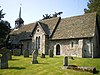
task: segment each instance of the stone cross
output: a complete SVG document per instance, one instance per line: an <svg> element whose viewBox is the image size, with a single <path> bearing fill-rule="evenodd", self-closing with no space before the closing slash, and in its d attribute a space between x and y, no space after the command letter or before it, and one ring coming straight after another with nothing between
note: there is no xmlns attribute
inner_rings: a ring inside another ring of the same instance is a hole
<svg viewBox="0 0 100 75"><path fill-rule="evenodd" d="M38 64L37 55L38 57L38 50L34 50L32 54L32 64Z"/></svg>
<svg viewBox="0 0 100 75"><path fill-rule="evenodd" d="M68 56L64 56L63 61L63 66L68 66Z"/></svg>

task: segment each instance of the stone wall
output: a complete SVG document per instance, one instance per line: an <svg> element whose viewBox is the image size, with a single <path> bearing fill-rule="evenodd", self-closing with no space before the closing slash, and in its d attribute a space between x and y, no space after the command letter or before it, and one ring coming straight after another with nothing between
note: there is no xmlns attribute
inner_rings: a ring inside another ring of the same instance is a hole
<svg viewBox="0 0 100 75"><path fill-rule="evenodd" d="M92 52L92 50L91 50L93 46L89 44L91 44L91 42L86 42L89 40L87 39L71 39L69 40L54 40L50 42L50 49L53 50L54 50L54 55L56 55L56 47L58 43L60 46L60 55L65 55L79 57L83 57L84 52L83 49L84 51L85 47L83 44L87 43L86 44L88 43L89 47L88 45L89 49L87 49L88 52L84 57L87 56L85 57L90 57ZM92 47L91 48L91 46L92 46ZM88 56L88 54L89 54L89 55Z"/></svg>
<svg viewBox="0 0 100 75"><path fill-rule="evenodd" d="M83 48L82 53L82 57L88 57L86 58L92 57L93 53L93 39L91 38L87 38L89 39L83 39Z"/></svg>
<svg viewBox="0 0 100 75"><path fill-rule="evenodd" d="M32 50L33 52L32 47L32 40L26 40L21 42L23 43L22 50L24 51L25 50L29 50L29 54L32 54Z"/></svg>
<svg viewBox="0 0 100 75"><path fill-rule="evenodd" d="M34 51L36 48L36 37L40 38L40 47L38 49L39 54L43 54L41 53L46 54L47 54L46 50L47 52L47 48L48 44L47 46L48 41L47 36L45 34L44 30L39 26L37 26L36 30L34 32L32 38L32 43Z"/></svg>
<svg viewBox="0 0 100 75"><path fill-rule="evenodd" d="M100 31L99 33L100 29L97 28L100 28L96 26L95 33L93 39L93 57L95 58L96 57L100 57Z"/></svg>

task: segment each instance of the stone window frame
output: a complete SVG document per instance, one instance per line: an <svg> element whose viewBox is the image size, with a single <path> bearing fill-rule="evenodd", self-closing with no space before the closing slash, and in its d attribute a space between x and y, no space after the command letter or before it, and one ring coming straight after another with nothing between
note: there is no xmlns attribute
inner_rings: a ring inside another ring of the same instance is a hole
<svg viewBox="0 0 100 75"><path fill-rule="evenodd" d="M71 48L75 47L74 46L74 42L72 40L71 44Z"/></svg>
<svg viewBox="0 0 100 75"><path fill-rule="evenodd" d="M37 28L37 32L41 31L39 30L41 29Z"/></svg>
<svg viewBox="0 0 100 75"><path fill-rule="evenodd" d="M74 48L76 43L78 46L79 42L79 39L75 39L77 40L70 40L70 48Z"/></svg>
<svg viewBox="0 0 100 75"><path fill-rule="evenodd" d="M39 49L40 47L40 36L36 36L36 49Z"/></svg>
<svg viewBox="0 0 100 75"><path fill-rule="evenodd" d="M57 43L54 45L54 55L56 55L56 46L59 44L60 48L60 56L62 53L62 47L60 43Z"/></svg>

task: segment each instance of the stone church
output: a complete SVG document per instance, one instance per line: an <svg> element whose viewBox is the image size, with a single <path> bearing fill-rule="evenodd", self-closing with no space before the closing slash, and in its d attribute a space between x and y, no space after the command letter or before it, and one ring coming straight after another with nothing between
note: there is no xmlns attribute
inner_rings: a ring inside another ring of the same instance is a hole
<svg viewBox="0 0 100 75"><path fill-rule="evenodd" d="M48 19L41 20L36 22L25 25L23 19L21 17L21 7L20 10L19 17L15 22L15 27L11 32L9 35L10 38L9 38L11 45L12 50L15 49L21 49L21 53L23 53L24 50L29 50L30 54L34 51L32 50L38 50L39 55L40 54L44 53L44 54L48 55L50 50L53 50L53 54L56 56L57 55L61 55L61 56L65 55L78 57L82 57L91 58L100 57L100 26L99 15L98 17L97 13L90 13L82 15L66 18L57 17L53 17Z"/></svg>

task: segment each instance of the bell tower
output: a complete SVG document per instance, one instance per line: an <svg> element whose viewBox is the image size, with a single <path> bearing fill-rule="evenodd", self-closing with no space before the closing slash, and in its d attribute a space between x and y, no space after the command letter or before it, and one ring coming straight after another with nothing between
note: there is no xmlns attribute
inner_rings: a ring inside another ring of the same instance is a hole
<svg viewBox="0 0 100 75"><path fill-rule="evenodd" d="M15 21L15 29L17 29L21 27L23 24L24 26L24 22L22 18L21 17L21 6L19 12L19 16Z"/></svg>

